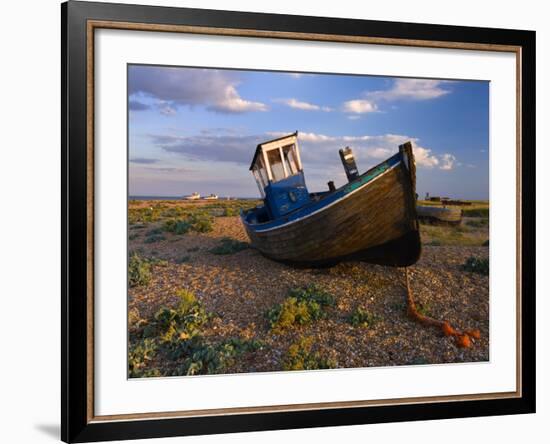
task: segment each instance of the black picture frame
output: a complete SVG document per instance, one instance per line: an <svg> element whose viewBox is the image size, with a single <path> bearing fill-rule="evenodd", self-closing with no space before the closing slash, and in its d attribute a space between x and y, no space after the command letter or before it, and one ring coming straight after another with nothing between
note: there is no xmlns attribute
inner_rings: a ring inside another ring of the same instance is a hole
<svg viewBox="0 0 550 444"><path fill-rule="evenodd" d="M359 20L177 8L70 1L61 5L62 102L62 173L61 177L62 189L62 314L61 437L64 442L82 442L300 428L529 413L535 413L535 32L528 31ZM87 180L90 164L86 153L89 142L87 96L87 79L90 74L87 63L87 25L90 20L189 26L340 36L348 36L421 41L456 42L490 45L511 45L520 48L521 58L521 115L521 173L521 308L520 352L521 376L521 396L510 398L438 402L279 412L107 421L95 421L90 415L89 376L92 371L88 358L90 337L93 333L93 314L87 301L89 286L89 184Z"/></svg>

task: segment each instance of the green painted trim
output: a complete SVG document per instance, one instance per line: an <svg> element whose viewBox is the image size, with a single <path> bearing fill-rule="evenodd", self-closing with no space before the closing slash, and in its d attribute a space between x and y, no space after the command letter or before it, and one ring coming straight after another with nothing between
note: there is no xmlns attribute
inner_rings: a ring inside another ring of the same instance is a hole
<svg viewBox="0 0 550 444"><path fill-rule="evenodd" d="M347 194L351 192L364 185L378 176L387 170L390 166L386 163L382 165L379 165L375 170L356 181L353 182L347 185L344 190L344 193Z"/></svg>

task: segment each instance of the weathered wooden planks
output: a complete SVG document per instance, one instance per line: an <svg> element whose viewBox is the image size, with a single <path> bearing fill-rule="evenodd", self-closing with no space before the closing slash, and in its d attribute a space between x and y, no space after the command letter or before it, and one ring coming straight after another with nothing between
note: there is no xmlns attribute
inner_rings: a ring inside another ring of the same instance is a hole
<svg viewBox="0 0 550 444"><path fill-rule="evenodd" d="M460 224L462 217L462 210L459 208L446 207L426 206L422 206L418 205L417 208L417 212L419 219L429 222L437 224L447 224L451 225Z"/></svg>
<svg viewBox="0 0 550 444"><path fill-rule="evenodd" d="M349 258L393 265L407 265L416 262L420 254L420 244L414 192L415 180L414 158L410 144L399 147L403 154L403 159L398 165L336 203L300 221L268 231L258 232L246 225L248 234L254 246L267 256L276 260L305 265L318 265L334 263Z"/></svg>

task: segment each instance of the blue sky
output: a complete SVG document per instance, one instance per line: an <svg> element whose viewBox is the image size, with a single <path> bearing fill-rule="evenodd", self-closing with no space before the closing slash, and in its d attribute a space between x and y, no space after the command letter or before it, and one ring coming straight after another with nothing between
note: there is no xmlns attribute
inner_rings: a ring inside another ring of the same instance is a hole
<svg viewBox="0 0 550 444"><path fill-rule="evenodd" d="M413 142L417 164L417 190L422 197L426 194L468 199L489 199L489 83L480 81L450 81L385 77L227 70L130 65L128 69L129 145L129 195L179 196L196 192L223 196L258 197L258 190L248 167L256 146L260 142L298 130L301 154L307 185L310 191L326 190L328 181L333 179L338 187L346 182L337 150L347 145L353 148L360 173L398 151L398 145L408 140Z"/></svg>

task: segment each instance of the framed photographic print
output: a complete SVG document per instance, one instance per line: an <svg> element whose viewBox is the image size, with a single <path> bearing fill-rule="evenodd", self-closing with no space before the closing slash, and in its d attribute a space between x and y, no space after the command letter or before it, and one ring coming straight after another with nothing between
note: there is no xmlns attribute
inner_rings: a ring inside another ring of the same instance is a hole
<svg viewBox="0 0 550 444"><path fill-rule="evenodd" d="M77 442L525 413L535 412L535 32L524 31L68 1L62 5L62 440Z"/></svg>

